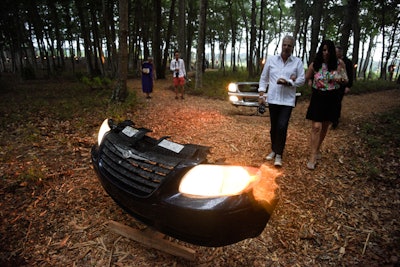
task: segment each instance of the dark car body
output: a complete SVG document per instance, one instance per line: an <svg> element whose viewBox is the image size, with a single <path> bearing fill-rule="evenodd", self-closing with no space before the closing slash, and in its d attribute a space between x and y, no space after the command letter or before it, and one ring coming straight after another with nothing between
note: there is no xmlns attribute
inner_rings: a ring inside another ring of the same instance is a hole
<svg viewBox="0 0 400 267"><path fill-rule="evenodd" d="M131 215L137 219L163 233L183 241L197 245L214 247L228 245L249 238L258 236L264 229L271 214L255 198L251 188L237 195L214 197L197 197L180 193L178 189L182 178L192 167L205 163L209 148L204 146L189 144L182 145L169 141L165 138L155 139L145 134L150 131L144 128L136 129L130 121L112 126L110 131L104 136L100 145L93 146L91 155L93 165L103 187L116 203Z"/></svg>

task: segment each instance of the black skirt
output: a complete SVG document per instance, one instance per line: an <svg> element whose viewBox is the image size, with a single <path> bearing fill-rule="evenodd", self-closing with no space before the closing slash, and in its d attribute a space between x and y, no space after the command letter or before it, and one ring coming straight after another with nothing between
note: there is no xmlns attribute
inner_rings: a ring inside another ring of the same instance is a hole
<svg viewBox="0 0 400 267"><path fill-rule="evenodd" d="M339 117L340 107L339 94L339 90L335 90L323 91L312 88L312 94L309 106L307 111L306 118L307 119L318 122L327 122L325 121L336 122Z"/></svg>

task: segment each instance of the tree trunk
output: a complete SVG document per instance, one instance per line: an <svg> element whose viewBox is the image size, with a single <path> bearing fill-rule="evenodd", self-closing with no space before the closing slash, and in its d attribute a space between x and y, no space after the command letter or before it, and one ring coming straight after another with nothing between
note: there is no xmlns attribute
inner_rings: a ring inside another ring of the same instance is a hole
<svg viewBox="0 0 400 267"><path fill-rule="evenodd" d="M192 63L191 51L193 43L194 38L196 38L196 30L198 30L198 25L196 29L194 23L188 23L186 26L186 30L185 35L187 39L185 40L186 44L186 55L184 59L186 66L186 71L191 71L191 61ZM199 11L200 7L197 5L197 1L189 1L187 10L187 20L190 21L194 21L199 15ZM198 39L198 35L197 33L197 37Z"/></svg>
<svg viewBox="0 0 400 267"><path fill-rule="evenodd" d="M63 46L63 42L61 37L60 28L60 22L58 18L57 11L55 4L52 0L47 0L47 4L51 13L51 18L53 22L54 29L54 35L56 39L57 59L57 64L56 68L59 68L63 70L65 66L64 57L64 52L62 46Z"/></svg>
<svg viewBox="0 0 400 267"><path fill-rule="evenodd" d="M383 66L385 70L388 70L389 58L390 60L391 55L395 45L398 45L398 42L395 41L397 34L396 36L398 25L399 27L399 21L398 17L395 21L393 26L392 27L392 28L389 45L388 43L387 48L387 50L385 59L384 66ZM393 70L390 74L389 72L389 79L391 82L392 78ZM396 58L396 55L393 57ZM388 77L384 78L387 79L387 78Z"/></svg>
<svg viewBox="0 0 400 267"><path fill-rule="evenodd" d="M265 37L264 32L265 34L264 23L264 15L265 5L265 0L261 0L260 7L260 20L258 34L258 43L257 47L258 47L257 51L256 60L257 63L255 71L257 74L261 72L261 58L263 58L264 49L265 41Z"/></svg>
<svg viewBox="0 0 400 267"><path fill-rule="evenodd" d="M77 9L80 23L81 31L82 36L84 41L85 57L88 70L90 75L93 75L94 71L93 72L94 69L92 59L92 46L90 38L90 34L88 29L89 27L86 18L88 14L85 11L84 3L83 2L79 0L75 0L75 4Z"/></svg>
<svg viewBox="0 0 400 267"><path fill-rule="evenodd" d="M174 12L176 0L171 0L171 5L169 11L169 20L168 24L167 33L165 37L166 42L164 51L163 55L163 59L160 72L158 77L164 79L165 77L165 70L167 69L168 53L169 55L168 51L170 46L170 40L172 33L173 22Z"/></svg>
<svg viewBox="0 0 400 267"><path fill-rule="evenodd" d="M357 70L353 68L356 64L358 66L359 57L358 59L359 52L360 40L361 40L360 35L359 13L359 11L358 0L354 0L354 7L355 11L354 13L352 25L353 33L353 49L352 53L353 73L353 80L356 81L357 77Z"/></svg>
<svg viewBox="0 0 400 267"><path fill-rule="evenodd" d="M159 77L159 75L162 70L162 69L158 67L161 66L161 37L160 33L162 30L162 15L161 0L154 0L154 20L155 22L153 34L153 55L154 59L153 60L155 68L154 73L156 73L155 77Z"/></svg>
<svg viewBox="0 0 400 267"><path fill-rule="evenodd" d="M375 44L374 39L377 37L373 36L370 36L370 40L365 58L364 62L363 62L362 66L358 66L360 67L360 70L358 76L363 78L366 79L367 77L366 75L369 64L370 58L371 60L372 49L374 48Z"/></svg>
<svg viewBox="0 0 400 267"><path fill-rule="evenodd" d="M236 64L236 52L235 45L236 47L237 29L237 20L236 22L233 15L234 13L233 8L235 8L233 2L232 4L232 0L226 1L229 8L229 13L228 11L229 17L229 22L231 30L232 37L231 44L231 61L232 71L235 72L237 71Z"/></svg>
<svg viewBox="0 0 400 267"><path fill-rule="evenodd" d="M103 8L102 13L103 11L104 25L104 31L106 42L107 53L106 57L107 61L107 72L111 77L115 77L116 72L117 68L116 63L115 65L117 54L116 56L115 41L115 32L111 31L114 24L112 23L114 14L113 15L114 5L114 1L106 0L102 0L103 4Z"/></svg>
<svg viewBox="0 0 400 267"><path fill-rule="evenodd" d="M104 75L104 66L102 58L103 58L103 54L99 32L98 23L98 13L94 3L91 3L90 11L91 19L91 26L93 38L93 46L94 68L94 76L100 76Z"/></svg>
<svg viewBox="0 0 400 267"><path fill-rule="evenodd" d="M386 80L386 72L384 56L385 52L385 39L386 35L385 28L385 11L386 13L385 6L385 0L381 0L381 17L382 15L381 26L382 44L381 64L380 80L381 79Z"/></svg>
<svg viewBox="0 0 400 267"><path fill-rule="evenodd" d="M251 22L250 31L249 58L248 63L249 61L248 69L249 77L254 77L255 73L254 72L254 50L256 43L256 12L257 2L256 0L252 0L251 11Z"/></svg>
<svg viewBox="0 0 400 267"><path fill-rule="evenodd" d="M349 44L349 40L352 28L353 22L356 18L355 16L358 10L357 9L357 4L358 0L349 0L347 4L347 5L344 6L344 17L343 24L341 28L341 32L340 45L342 47L344 56L345 55L347 55Z"/></svg>
<svg viewBox="0 0 400 267"><path fill-rule="evenodd" d="M126 98L128 93L127 90L127 85L128 63L128 47L127 43L128 29L128 0L119 0L119 17L120 19L119 26L120 24L119 42L120 45L119 48L118 80L116 86L113 91L112 100L123 102Z"/></svg>
<svg viewBox="0 0 400 267"><path fill-rule="evenodd" d="M178 40L178 49L182 58L186 59L186 42L185 44L186 36L186 15L185 8L186 0L178 0L179 4L178 19L178 23L177 27L178 33L177 32ZM186 69L188 70L188 63L185 59Z"/></svg>
<svg viewBox="0 0 400 267"><path fill-rule="evenodd" d="M311 63L314 60L317 50L319 42L319 36L321 21L323 9L324 4L326 0L321 0L319 1L314 1L312 9L313 10L312 15L312 21L311 42L311 46L310 48L309 59Z"/></svg>
<svg viewBox="0 0 400 267"><path fill-rule="evenodd" d="M201 90L202 86L202 78L203 68L204 48L206 21L207 1L209 0L201 0L200 2L200 6L199 27L199 31L198 42L196 58L196 75L195 90Z"/></svg>

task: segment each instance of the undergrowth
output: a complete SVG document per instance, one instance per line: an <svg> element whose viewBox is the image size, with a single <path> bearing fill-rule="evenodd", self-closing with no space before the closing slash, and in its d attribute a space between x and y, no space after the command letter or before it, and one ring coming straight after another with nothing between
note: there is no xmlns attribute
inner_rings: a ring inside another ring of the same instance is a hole
<svg viewBox="0 0 400 267"><path fill-rule="evenodd" d="M360 150L355 152L359 155L359 160L355 161L353 165L360 165L363 167L357 170L362 170L363 174L370 179L378 180L390 183L399 178L400 172L400 106L395 109L381 114L377 114L369 119L359 123L356 134L359 136L361 145Z"/></svg>

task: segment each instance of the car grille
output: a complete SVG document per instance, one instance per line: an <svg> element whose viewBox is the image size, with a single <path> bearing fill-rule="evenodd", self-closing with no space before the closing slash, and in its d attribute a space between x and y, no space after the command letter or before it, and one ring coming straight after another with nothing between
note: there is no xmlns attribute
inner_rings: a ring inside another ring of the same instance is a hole
<svg viewBox="0 0 400 267"><path fill-rule="evenodd" d="M239 83L237 84L238 88L238 91L244 93L257 93L258 95L258 83Z"/></svg>
<svg viewBox="0 0 400 267"><path fill-rule="evenodd" d="M99 165L103 171L107 172L106 178L124 191L139 197L147 197L159 188L167 178L171 173L183 168L206 162L206 158L209 151L209 147L191 144L182 145L182 150L175 152L159 145L163 138L158 140L141 134L131 137L127 137L121 133L110 133L103 141L99 155Z"/></svg>
<svg viewBox="0 0 400 267"><path fill-rule="evenodd" d="M110 174L109 177L113 177L113 183L116 183L120 187L134 195L141 197L145 197L148 196L160 186L166 177L174 168L179 162L179 160L172 158L164 158L157 155L152 155L152 153L141 153L130 148L125 148L118 145L115 145L107 139L105 139L101 155L101 164L104 170L105 170Z"/></svg>

